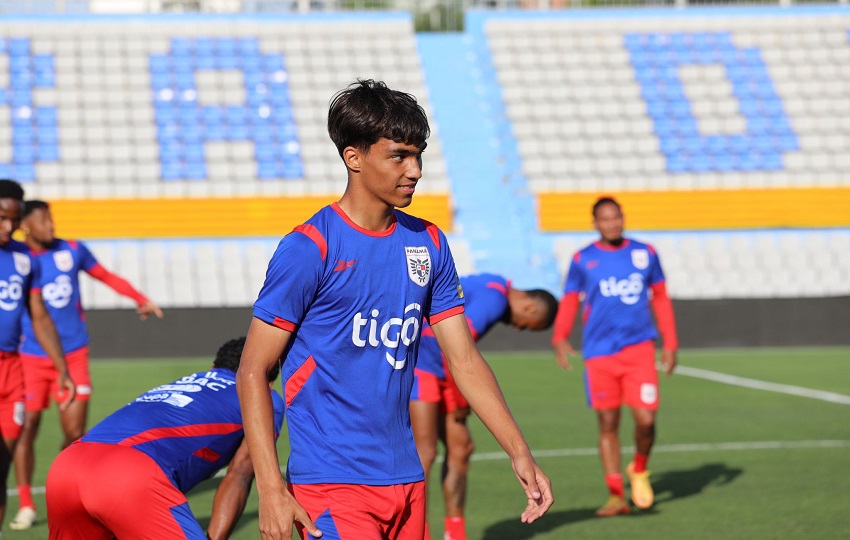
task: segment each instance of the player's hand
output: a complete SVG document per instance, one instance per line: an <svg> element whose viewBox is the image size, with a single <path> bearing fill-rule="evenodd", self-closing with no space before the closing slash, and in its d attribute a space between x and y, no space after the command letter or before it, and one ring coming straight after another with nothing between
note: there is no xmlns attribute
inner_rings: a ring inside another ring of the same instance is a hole
<svg viewBox="0 0 850 540"><path fill-rule="evenodd" d="M661 363L665 371L665 375L669 377L673 372L677 364L677 351L673 350L662 350Z"/></svg>
<svg viewBox="0 0 850 540"><path fill-rule="evenodd" d="M57 384L60 390L61 395L66 396L58 405L60 410L66 410L75 399L76 397L76 385L67 372L62 372L57 378Z"/></svg>
<svg viewBox="0 0 850 540"><path fill-rule="evenodd" d="M136 313L140 315L140 320L145 320L152 314L161 320L163 317L163 313L161 309L155 304L149 300L148 300L136 309Z"/></svg>
<svg viewBox="0 0 850 540"><path fill-rule="evenodd" d="M304 526L309 534L315 537L321 537L322 533L310 518L306 511L285 488L268 493L260 499L258 516L259 520L259 528L262 540L291 540L293 525L297 522Z"/></svg>
<svg viewBox="0 0 850 540"><path fill-rule="evenodd" d="M530 454L525 454L511 460L516 475L526 494L528 503L521 517L522 523L532 523L545 514L552 505L554 500L549 479L542 471Z"/></svg>
<svg viewBox="0 0 850 540"><path fill-rule="evenodd" d="M572 365L569 360L569 356L576 356L577 354L568 341L564 340L553 344L557 362L563 369L572 370Z"/></svg>

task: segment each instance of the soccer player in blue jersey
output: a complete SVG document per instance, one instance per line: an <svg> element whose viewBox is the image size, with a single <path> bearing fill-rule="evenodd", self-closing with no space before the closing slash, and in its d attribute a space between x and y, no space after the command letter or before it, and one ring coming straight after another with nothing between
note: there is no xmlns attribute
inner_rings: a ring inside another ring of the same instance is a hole
<svg viewBox="0 0 850 540"><path fill-rule="evenodd" d="M3 443L0 447L0 476L3 482L0 492L0 523L4 517L6 498L6 481L13 454L24 424L24 376L18 351L21 336L22 318L27 315L32 322L33 335L39 342L55 367L55 384L67 393L59 409L65 409L71 404L76 392L74 383L68 373L59 337L42 298L40 268L37 260L31 256L28 247L12 239L12 235L20 224L24 193L19 183L5 179L0 181L0 433Z"/></svg>
<svg viewBox="0 0 850 540"><path fill-rule="evenodd" d="M245 441L235 379L245 338L229 340L219 348L210 370L190 374L146 392L96 425L81 439L62 451L53 463L47 477L46 489L49 535L50 540L184 540L225 539L230 535L243 511L254 477L253 465ZM189 507L184 493L229 464L228 470L215 494L209 528L205 534ZM271 438L277 438L283 421L284 407L281 397L269 386L279 373L276 365L270 371L264 386L274 413L268 427Z"/></svg>
<svg viewBox="0 0 850 540"><path fill-rule="evenodd" d="M73 404L59 413L60 423L64 436L62 449L82 436L85 430L89 399L92 393L88 353L89 338L80 294L79 273L84 272L99 280L117 292L135 301L142 320L151 315L161 318L162 312L159 307L139 292L123 278L110 272L97 261L85 244L77 240L56 239L54 223L48 202L32 200L25 202L21 227L31 254L38 259L43 283L42 294L51 317L55 323L66 356L69 372L77 386L77 398ZM34 470L34 445L39 429L42 412L50 406L51 394L58 403L60 398L56 384L56 370L46 353L35 338L31 319L25 315L23 321L23 337L20 352L24 373L26 410L24 428L14 456L14 464L19 496L19 511L9 525L14 530L29 529L36 519L36 510L30 487Z"/></svg>
<svg viewBox="0 0 850 540"><path fill-rule="evenodd" d="M475 346L466 322L457 273L444 235L436 226L395 209L409 206L422 173L421 159L429 132L427 117L412 95L389 89L381 81L361 80L335 95L330 105L327 128L348 172L347 188L338 202L324 208L283 239L269 264L266 279L256 304L237 380L247 438L257 473L260 530L264 539L289 539L294 522L301 536L356 540L421 540L424 534L425 508L424 474L417 454L409 417L409 402L423 317L428 319L461 391L510 457L515 472L528 498L521 520L529 523L543 515L553 502L549 480L537 466L489 368ZM285 352L282 379L291 449L284 483L270 432L272 406L261 385L266 373Z"/></svg>
<svg viewBox="0 0 850 540"><path fill-rule="evenodd" d="M568 356L575 354L568 340L583 297L583 353L585 361L585 378L589 405L597 411L599 427L599 451L610 496L596 515L611 516L630 513L630 507L625 498L620 458L619 426L621 405L624 401L631 409L635 422L636 453L626 469L635 506L645 510L653 505L654 495L646 466L655 437L655 417L659 402L654 342L658 336L652 316L653 311L664 343L660 361L669 377L676 365L678 344L672 302L667 294L664 275L656 252L651 246L623 236L624 218L619 202L609 197L602 197L593 206L594 224L601 238L575 254L569 269L552 339L559 365L567 369L571 368Z"/></svg>
<svg viewBox="0 0 850 540"><path fill-rule="evenodd" d="M422 330L410 407L413 430L418 452L425 474L425 482L427 488L431 468L437 456L437 441L442 441L446 449L441 476L445 507L444 540L466 540L465 517L466 484L470 460L475 447L467 424L469 405L455 384L439 346L429 325L425 323ZM478 274L463 277L460 281L464 296L465 316L473 339L477 342L498 323L510 324L517 330L545 330L552 326L559 303L549 292L540 289L522 290L514 288L508 280L495 274ZM427 522L425 540L430 540Z"/></svg>

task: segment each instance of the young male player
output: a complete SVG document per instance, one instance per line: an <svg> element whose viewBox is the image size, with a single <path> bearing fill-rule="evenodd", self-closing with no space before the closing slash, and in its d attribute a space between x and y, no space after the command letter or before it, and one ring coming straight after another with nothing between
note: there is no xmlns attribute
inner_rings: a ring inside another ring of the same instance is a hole
<svg viewBox="0 0 850 540"><path fill-rule="evenodd" d="M245 442L235 378L244 344L244 337L227 341L217 352L212 369L191 374L148 391L97 424L81 439L62 451L53 463L47 477L46 492L50 540L179 540L225 539L229 536L243 511L255 474ZM189 508L184 494L228 464L229 468L215 495L209 530L205 533ZM268 386L277 377L278 369L274 367L264 385L274 411L269 426L270 436L277 438L283 421L284 407L281 397Z"/></svg>
<svg viewBox="0 0 850 540"><path fill-rule="evenodd" d="M31 253L38 259L41 270L42 294L51 317L55 322L67 360L69 372L77 385L77 400L59 413L61 427L64 435L62 449L83 435L86 424L88 404L92 391L88 357L88 333L80 296L79 273L84 271L138 304L137 311L143 320L152 314L161 319L161 310L123 278L110 272L100 264L82 241L57 239L49 204L38 199L25 202L21 226ZM30 529L36 518L36 510L30 488L34 469L34 443L39 431L42 411L49 407L51 396L58 401L55 367L35 338L31 319L25 315L23 321L23 338L20 353L24 371L26 412L23 432L15 452L14 464L19 496L19 511L9 525L12 530Z"/></svg>
<svg viewBox="0 0 850 540"><path fill-rule="evenodd" d="M20 185L12 180L0 180L0 435L3 443L0 447L0 475L2 482L0 493L0 524L4 516L6 500L6 481L13 454L24 423L24 377L18 352L21 333L21 320L26 314L30 317L34 336L38 339L55 368L55 384L63 393L59 410L65 410L72 402L76 393L74 381L69 377L60 341L41 294L41 279L38 261L30 255L29 250L25 245L12 239L13 232L19 227L24 193Z"/></svg>
<svg viewBox="0 0 850 540"><path fill-rule="evenodd" d="M626 402L634 415L636 454L626 470L630 482L633 502L640 509L652 507L654 496L646 466L655 436L655 416L659 402L654 342L657 336L651 310L655 313L663 340L662 363L669 377L675 367L678 344L672 303L666 291L665 280L658 256L652 246L623 237L624 219L619 203L611 197L602 197L593 206L594 225L601 238L575 254L568 273L552 340L558 362L563 368L570 369L568 356L575 354L568 340L582 297L584 302L583 317L583 347L588 404L597 411L599 427L599 450L610 498L597 512L600 517L630 513L630 507L625 498L620 458L619 428L621 403Z"/></svg>
<svg viewBox="0 0 850 540"><path fill-rule="evenodd" d="M425 484L427 489L431 468L437 456L437 440L441 440L447 450L441 475L445 507L444 540L467 540L464 515L466 495L467 475L474 446L467 423L469 405L456 386L431 328L426 322L422 330L410 404L412 425L418 454L425 473ZM474 340L478 341L498 323L510 324L518 330L544 330L552 326L558 306L557 300L545 290L520 290L512 287L510 282L501 276L490 274L479 274L461 278L460 282L464 295L464 307L467 323ZM425 540L431 540L426 520Z"/></svg>
<svg viewBox="0 0 850 540"><path fill-rule="evenodd" d="M553 502L549 480L538 467L503 398L493 374L477 350L465 320L458 278L444 234L434 225L396 210L409 205L421 175L421 158L429 132L427 117L413 96L387 88L382 82L361 80L335 95L329 107L328 129L348 172L347 188L339 201L323 209L283 239L271 261L257 302L237 380L247 439L257 473L260 530L264 539L289 539L294 522L301 535L352 540L422 540L425 516L424 476L410 425L409 402L423 317L428 318L461 392L510 457L528 501L521 520L531 522L543 515ZM288 489L281 476L270 430L271 405L261 386L267 372L284 352L283 381L291 449L287 470Z"/></svg>

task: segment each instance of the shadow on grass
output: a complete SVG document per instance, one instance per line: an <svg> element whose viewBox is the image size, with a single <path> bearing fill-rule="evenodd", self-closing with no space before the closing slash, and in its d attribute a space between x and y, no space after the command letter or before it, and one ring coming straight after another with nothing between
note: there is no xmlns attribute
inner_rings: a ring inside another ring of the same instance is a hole
<svg viewBox="0 0 850 540"><path fill-rule="evenodd" d="M651 516L659 513L660 507L674 500L697 495L709 486L723 486L730 483L743 473L743 469L730 467L721 463L704 464L696 469L663 472L653 476L653 485L656 495L654 507L650 510L638 511L619 519L631 519ZM587 508L556 511L548 513L531 525L523 524L516 518L499 522L489 526L485 531L483 540L524 540L533 538L537 534L550 532L569 525L591 519L598 519L595 514L596 508L586 509Z"/></svg>

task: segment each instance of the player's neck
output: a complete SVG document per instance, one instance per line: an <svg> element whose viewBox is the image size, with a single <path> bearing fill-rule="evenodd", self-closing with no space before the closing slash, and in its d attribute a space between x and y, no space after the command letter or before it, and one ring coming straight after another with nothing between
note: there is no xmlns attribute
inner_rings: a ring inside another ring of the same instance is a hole
<svg viewBox="0 0 850 540"><path fill-rule="evenodd" d="M44 252L49 249L50 245L45 245L42 243L35 240L30 237L25 237L24 243L28 246L30 250L36 253Z"/></svg>
<svg viewBox="0 0 850 540"><path fill-rule="evenodd" d="M382 232L391 227L395 220L394 207L387 204L383 201L366 196L360 196L348 188L337 204L350 220L358 226L369 231Z"/></svg>

